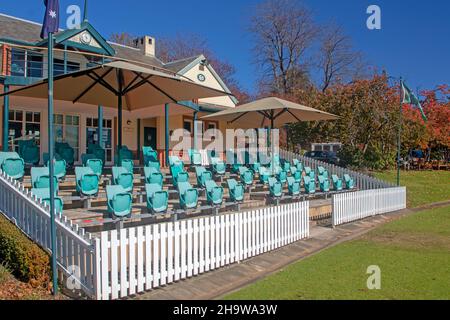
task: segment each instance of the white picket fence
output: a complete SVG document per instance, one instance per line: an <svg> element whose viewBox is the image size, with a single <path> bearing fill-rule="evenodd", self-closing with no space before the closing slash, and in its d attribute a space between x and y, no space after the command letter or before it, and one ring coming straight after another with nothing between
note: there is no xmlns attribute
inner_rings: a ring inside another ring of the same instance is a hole
<svg viewBox="0 0 450 320"><path fill-rule="evenodd" d="M307 201L250 211L153 225L105 232L101 233L100 246L97 251L99 255L101 278L100 276L96 294L96 299L115 299L128 296L201 274L224 266L229 265L309 237L309 202Z"/></svg>
<svg viewBox="0 0 450 320"><path fill-rule="evenodd" d="M351 170L321 161L305 157L295 153L288 151L280 149L280 154L281 158L291 161L294 159L297 159L302 162L305 167L309 167L315 171L320 166L325 168L328 172L330 176L335 174L342 178L344 174L350 175L354 180L357 188L361 190L367 190L389 188L394 187L394 185L376 178Z"/></svg>
<svg viewBox="0 0 450 320"><path fill-rule="evenodd" d="M86 294L91 297L95 296L96 263L94 241L90 235L76 225L70 222L64 217L58 215L56 219L56 234L57 250L56 254L60 275L65 279L69 278L74 288L79 288ZM0 171L0 212L10 220L32 240L51 253L50 225L50 220L49 207L33 196L21 183L10 178L5 173Z"/></svg>
<svg viewBox="0 0 450 320"><path fill-rule="evenodd" d="M392 188L369 190L347 193L333 195L332 202L333 209L332 212L332 224L335 226L377 215L391 212L401 210L406 208L406 188L401 187L399 188Z"/></svg>

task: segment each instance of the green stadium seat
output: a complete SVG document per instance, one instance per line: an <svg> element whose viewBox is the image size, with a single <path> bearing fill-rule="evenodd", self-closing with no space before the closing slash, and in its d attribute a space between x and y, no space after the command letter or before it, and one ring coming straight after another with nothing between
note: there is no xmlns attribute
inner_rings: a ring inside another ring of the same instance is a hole
<svg viewBox="0 0 450 320"><path fill-rule="evenodd" d="M87 167L75 167L76 185L76 189L79 194L87 196L93 196L98 194L99 188L99 177L91 168Z"/></svg>
<svg viewBox="0 0 450 320"><path fill-rule="evenodd" d="M228 187L229 191L230 199L233 202L242 202L244 199L244 191L245 193L244 185L239 183L234 179L228 179L227 182Z"/></svg>
<svg viewBox="0 0 450 320"><path fill-rule="evenodd" d="M127 217L131 217L132 201L132 195L120 185L107 185L106 188L108 212L111 213L113 218L117 217L122 218Z"/></svg>
<svg viewBox="0 0 450 320"><path fill-rule="evenodd" d="M146 193L147 205L148 210L152 213L162 213L167 212L169 196L167 191L163 191L162 186L158 184L151 183L147 183L145 186Z"/></svg>

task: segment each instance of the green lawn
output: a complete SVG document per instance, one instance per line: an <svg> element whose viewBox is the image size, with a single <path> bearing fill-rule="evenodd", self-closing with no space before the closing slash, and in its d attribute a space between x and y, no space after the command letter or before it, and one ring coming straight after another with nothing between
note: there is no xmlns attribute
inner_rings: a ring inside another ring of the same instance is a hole
<svg viewBox="0 0 450 320"><path fill-rule="evenodd" d="M225 299L266 299L270 300L295 299L450 299L450 206L421 212L387 224L378 228L359 239L344 243L289 266L281 271L225 297ZM366 284L368 276L365 272L370 265L378 265L381 269L381 290L368 290Z"/></svg>
<svg viewBox="0 0 450 320"><path fill-rule="evenodd" d="M443 201L450 200L450 171L408 171L410 172L401 171L401 185L402 185L407 187L407 199L408 207L414 208L425 204ZM396 183L396 171L389 171L375 174L380 179L391 182Z"/></svg>

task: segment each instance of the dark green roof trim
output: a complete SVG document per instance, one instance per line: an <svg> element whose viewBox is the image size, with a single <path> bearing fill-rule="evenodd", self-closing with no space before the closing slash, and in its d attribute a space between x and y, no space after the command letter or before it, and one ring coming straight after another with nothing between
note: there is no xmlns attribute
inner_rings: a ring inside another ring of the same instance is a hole
<svg viewBox="0 0 450 320"><path fill-rule="evenodd" d="M83 22L80 27L80 29L70 29L60 32L55 35L55 42L58 44L66 44L69 46L77 48L82 50L96 53L103 54L110 56L115 56L116 52L100 34L100 33L87 22ZM89 31L102 49L97 48L87 45L80 43L78 43L68 40L79 34L85 31ZM36 44L38 46L47 46L47 39L45 39Z"/></svg>
<svg viewBox="0 0 450 320"><path fill-rule="evenodd" d="M191 101L180 101L176 103L179 105L190 109L191 109L198 112L200 109L199 105L198 105Z"/></svg>

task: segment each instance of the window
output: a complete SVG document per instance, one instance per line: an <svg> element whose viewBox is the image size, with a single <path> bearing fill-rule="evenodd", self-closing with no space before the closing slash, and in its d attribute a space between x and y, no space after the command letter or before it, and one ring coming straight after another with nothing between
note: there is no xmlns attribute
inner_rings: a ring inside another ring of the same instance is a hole
<svg viewBox="0 0 450 320"><path fill-rule="evenodd" d="M67 142L75 151L75 161L78 161L79 153L79 136L80 138L79 129L80 125L79 120L79 116L72 115L68 115L54 114L54 126L55 142Z"/></svg>
<svg viewBox="0 0 450 320"><path fill-rule="evenodd" d="M14 76L31 77L42 78L43 74L43 55L35 52L19 49L13 48L11 51L11 75Z"/></svg>
<svg viewBox="0 0 450 320"><path fill-rule="evenodd" d="M9 110L9 140L14 140L12 144L12 150L18 152L18 139L24 137L24 135L28 139L35 139L37 145L40 145L40 123L41 115L39 112L35 112L18 110Z"/></svg>
<svg viewBox="0 0 450 320"><path fill-rule="evenodd" d="M190 133L192 133L192 120L189 120L185 119L183 123L183 128L189 132Z"/></svg>
<svg viewBox="0 0 450 320"><path fill-rule="evenodd" d="M64 74L64 60L58 59L54 59L54 75L56 76ZM67 61L67 73L70 73L75 72L80 70L80 64L75 62Z"/></svg>
<svg viewBox="0 0 450 320"><path fill-rule="evenodd" d="M103 142L103 146L106 152L106 161L111 163L113 159L112 134L112 119L103 119L103 136L102 140ZM89 146L89 144L96 144L98 141L98 118L86 118L86 146Z"/></svg>

